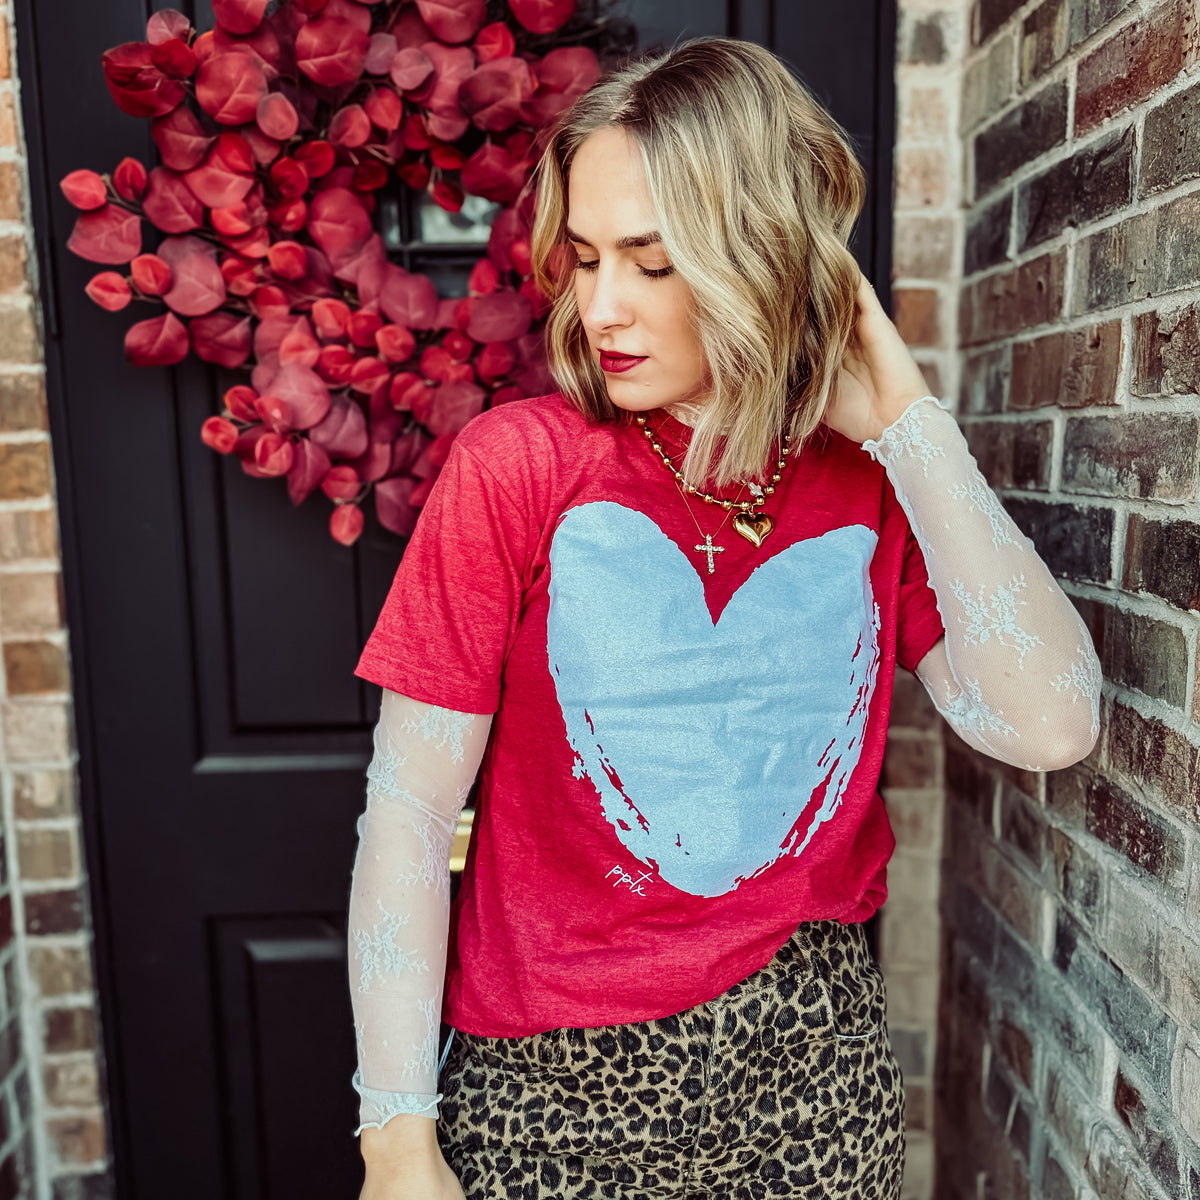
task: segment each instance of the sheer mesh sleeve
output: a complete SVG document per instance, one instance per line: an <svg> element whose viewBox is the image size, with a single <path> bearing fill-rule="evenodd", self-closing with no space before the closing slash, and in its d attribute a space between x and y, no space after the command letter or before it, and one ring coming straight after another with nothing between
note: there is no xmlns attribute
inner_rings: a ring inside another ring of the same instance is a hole
<svg viewBox="0 0 1200 1200"><path fill-rule="evenodd" d="M1086 625L1038 555L1031 541L1020 532L978 469L955 419L931 395L915 402L874 441L865 441L862 447L884 466L923 553L946 633L943 650L935 646L917 671L942 716L969 744L1002 761L1035 770L1059 769L1086 756L1098 736L1101 669Z"/></svg>
<svg viewBox="0 0 1200 1200"><path fill-rule="evenodd" d="M492 719L424 704L385 689L374 737L374 754L367 771L367 802L358 824L359 840L351 885L348 940L350 984L359 1062L353 1081L360 1098L360 1122L356 1134L367 1126L380 1127L398 1113L437 1116L437 1051L448 929L450 852L458 818L478 769Z"/></svg>

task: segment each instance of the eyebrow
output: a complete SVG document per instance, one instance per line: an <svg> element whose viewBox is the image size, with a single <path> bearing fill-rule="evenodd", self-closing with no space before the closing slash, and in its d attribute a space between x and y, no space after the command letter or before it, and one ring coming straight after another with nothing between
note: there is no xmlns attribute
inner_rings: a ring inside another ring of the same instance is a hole
<svg viewBox="0 0 1200 1200"><path fill-rule="evenodd" d="M644 247L662 243L662 236L657 230L645 234L633 236L625 236L618 238L614 247L619 250L630 248ZM589 246L593 245L568 227L565 232L569 240Z"/></svg>

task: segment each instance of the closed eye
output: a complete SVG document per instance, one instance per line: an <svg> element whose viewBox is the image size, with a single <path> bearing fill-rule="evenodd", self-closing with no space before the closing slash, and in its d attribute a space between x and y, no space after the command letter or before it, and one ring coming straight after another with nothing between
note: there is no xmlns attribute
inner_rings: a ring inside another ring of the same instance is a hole
<svg viewBox="0 0 1200 1200"><path fill-rule="evenodd" d="M649 269L639 266L638 268L641 274L649 278L662 278L674 274L674 267L670 266L660 269ZM580 259L575 262L575 269L585 271L592 271L597 269L599 260L584 261Z"/></svg>

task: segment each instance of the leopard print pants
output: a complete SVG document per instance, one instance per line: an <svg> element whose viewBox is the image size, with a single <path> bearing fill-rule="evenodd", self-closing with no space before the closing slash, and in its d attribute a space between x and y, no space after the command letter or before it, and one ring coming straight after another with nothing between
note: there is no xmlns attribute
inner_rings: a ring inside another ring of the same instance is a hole
<svg viewBox="0 0 1200 1200"><path fill-rule="evenodd" d="M903 1085L886 1031L884 985L859 924L806 921L766 966L713 1000L669 1017L609 1027L558 1029L525 1038L491 1038L455 1033L443 1077L438 1139L469 1200L755 1200L780 1196L798 1200L898 1200L905 1150Z"/></svg>

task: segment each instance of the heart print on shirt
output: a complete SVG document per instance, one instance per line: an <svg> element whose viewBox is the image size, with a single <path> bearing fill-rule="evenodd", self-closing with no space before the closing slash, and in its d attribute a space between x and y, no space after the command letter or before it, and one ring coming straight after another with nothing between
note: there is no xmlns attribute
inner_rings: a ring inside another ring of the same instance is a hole
<svg viewBox="0 0 1200 1200"><path fill-rule="evenodd" d="M801 854L825 822L833 819L860 754L877 672L879 615L868 573L878 535L863 525L849 525L794 543L758 566L732 597L714 625L700 576L677 546L646 515L609 501L571 508L554 534L550 555L549 663L571 746L599 795L603 813L624 847L676 889L698 896L720 896L785 856Z"/></svg>

